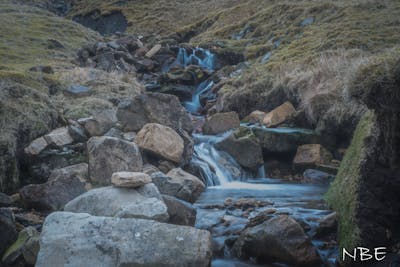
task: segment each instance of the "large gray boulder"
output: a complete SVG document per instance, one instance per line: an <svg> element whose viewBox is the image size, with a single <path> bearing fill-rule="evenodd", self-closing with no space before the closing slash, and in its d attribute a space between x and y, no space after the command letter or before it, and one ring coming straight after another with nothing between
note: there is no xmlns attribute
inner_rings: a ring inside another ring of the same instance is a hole
<svg viewBox="0 0 400 267"><path fill-rule="evenodd" d="M206 267L210 266L212 250L210 232L186 226L179 226L141 219L100 217L82 213L56 212L48 216L43 226L40 242L40 250L35 267L85 267L89 266L118 267L129 266L134 267L153 266L174 267L178 266L187 267Z"/></svg>
<svg viewBox="0 0 400 267"><path fill-rule="evenodd" d="M100 137L93 137L88 140L87 145L89 164L89 169L90 181L95 184L102 185L111 185L111 177L113 173L121 171L130 171L134 172L141 171L143 166L142 158L139 149L135 143L125 141L117 138L104 136Z"/></svg>
<svg viewBox="0 0 400 267"><path fill-rule="evenodd" d="M255 257L260 261L269 262L276 262L274 261L284 262L296 266L320 266L321 259L311 241L302 228L294 219L286 215L282 215L266 221L254 227L247 228L240 236L233 246L233 250L236 255L242 258Z"/></svg>
<svg viewBox="0 0 400 267"><path fill-rule="evenodd" d="M137 218L157 220L164 222L169 219L167 207L164 203L160 194L157 188L154 184L147 184L143 186L132 190L132 188L104 187L93 189L84 194L83 194L72 200L65 206L64 210L67 211L79 213L88 213L95 216L124 217L122 218Z"/></svg>
<svg viewBox="0 0 400 267"><path fill-rule="evenodd" d="M178 131L181 129L191 133L193 130L193 126L189 116L177 97L172 95L157 93L149 93L137 96L132 99L123 101L119 104L117 112L117 118L121 123L125 131L139 131L146 123L158 123L172 128Z"/></svg>
<svg viewBox="0 0 400 267"><path fill-rule="evenodd" d="M198 178L186 172L179 168L175 168L170 171L165 176L162 172L153 173L151 176L153 181L156 185L162 194L170 195L191 203L195 202L203 191L204 191L205 187L204 183Z"/></svg>

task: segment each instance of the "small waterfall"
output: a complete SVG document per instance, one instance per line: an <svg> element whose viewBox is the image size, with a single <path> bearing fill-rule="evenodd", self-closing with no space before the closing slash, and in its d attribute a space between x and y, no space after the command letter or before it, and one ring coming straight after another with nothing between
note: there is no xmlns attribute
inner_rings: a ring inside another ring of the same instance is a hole
<svg viewBox="0 0 400 267"><path fill-rule="evenodd" d="M174 65L177 65L185 67L189 65L198 65L210 71L214 71L215 63L215 55L210 51L209 50L197 47L191 50L193 51L189 54L187 49L185 48L179 48L179 51L175 62Z"/></svg>
<svg viewBox="0 0 400 267"><path fill-rule="evenodd" d="M233 181L243 181L254 176L245 170L228 154L217 150L214 146L214 144L222 140L232 133L230 130L229 132L216 136L203 135L199 134L194 134L193 136L195 140L194 153L191 163L199 168L202 178L207 184L207 186L212 186L223 185Z"/></svg>
<svg viewBox="0 0 400 267"><path fill-rule="evenodd" d="M200 96L203 94L207 93L211 89L214 84L214 82L210 80L206 80L199 84L195 91L192 95L192 99L191 101L187 101L183 103L185 107L188 111L192 113L196 113L199 109L201 107L200 100Z"/></svg>

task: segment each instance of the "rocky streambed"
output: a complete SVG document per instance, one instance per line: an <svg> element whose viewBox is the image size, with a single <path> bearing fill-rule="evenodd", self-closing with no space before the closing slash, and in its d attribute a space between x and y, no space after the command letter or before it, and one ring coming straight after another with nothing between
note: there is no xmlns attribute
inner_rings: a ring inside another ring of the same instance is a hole
<svg viewBox="0 0 400 267"><path fill-rule="evenodd" d="M321 144L321 137L312 130L295 128L292 120L296 110L290 102L284 102L271 112L254 111L241 121L236 112L222 112L218 110L217 95L226 75L237 75L243 66L221 66L216 55L211 50L189 47L165 47L158 44L147 50L138 37L124 36L111 41L97 43L94 47L81 49L77 62L83 67L100 69L110 72L136 73L145 90L134 97L112 99L113 107L101 110L92 116L67 121L65 125L33 140L24 150L25 166L32 179L39 176L44 183L27 185L11 198L5 195L1 206L12 206L1 210L1 232L5 234L3 263L12 266L31 265L46 266L210 266L334 266L338 255L336 241L336 214L326 209L323 196L337 169L338 160ZM90 97L90 88L76 85L67 89L66 96L75 99Z"/></svg>

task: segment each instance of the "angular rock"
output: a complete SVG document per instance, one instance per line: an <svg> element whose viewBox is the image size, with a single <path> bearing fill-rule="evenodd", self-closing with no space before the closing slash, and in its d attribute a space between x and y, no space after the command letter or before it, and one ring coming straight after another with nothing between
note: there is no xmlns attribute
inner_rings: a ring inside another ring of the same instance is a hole
<svg viewBox="0 0 400 267"><path fill-rule="evenodd" d="M157 44L151 48L145 55L145 57L150 58L151 58L156 54L158 53L162 46L159 44Z"/></svg>
<svg viewBox="0 0 400 267"><path fill-rule="evenodd" d="M229 154L243 167L251 169L256 170L264 163L262 149L256 137L252 132L247 132L244 136L241 131L236 131L223 140L217 143L215 146L217 149L225 151Z"/></svg>
<svg viewBox="0 0 400 267"><path fill-rule="evenodd" d="M320 138L318 134L313 131L304 129L278 128L272 128L252 127L247 129L247 131L252 131L257 138L260 144L263 149L264 153L295 153L298 146L311 143L319 142ZM242 130L245 131L245 129Z"/></svg>
<svg viewBox="0 0 400 267"><path fill-rule="evenodd" d="M21 255L25 259L28 264L33 265L35 264L37 255L39 251L39 234L37 230L33 227L27 227L20 232L17 239L12 246L10 246L4 254L2 258L2 262L6 264L13 264Z"/></svg>
<svg viewBox="0 0 400 267"><path fill-rule="evenodd" d="M1 192L0 193L0 208L3 207L7 207L12 205L13 201L13 199L9 196L8 195Z"/></svg>
<svg viewBox="0 0 400 267"><path fill-rule="evenodd" d="M81 163L79 164L71 165L66 167L52 170L48 179L49 180L54 180L59 179L61 178L66 180L70 179L70 180L74 179L74 177L78 178L81 182L85 184L85 189L90 189L91 187L89 181L88 164L86 163Z"/></svg>
<svg viewBox="0 0 400 267"><path fill-rule="evenodd" d="M211 262L211 238L209 232L186 226L179 226L140 219L100 217L66 212L57 212L49 215L46 219L41 236L39 253L36 267L63 267L96 266L108 267L123 266L156 266L171 267L180 266L209 267Z"/></svg>
<svg viewBox="0 0 400 267"><path fill-rule="evenodd" d="M30 143L30 145L25 148L24 151L26 154L33 155L37 155L45 149L47 148L48 144L44 137L39 137Z"/></svg>
<svg viewBox="0 0 400 267"><path fill-rule="evenodd" d="M242 258L255 257L257 260L265 262L276 262L274 261L284 262L296 266L317 266L322 263L316 249L312 244L310 240L301 227L293 218L285 215L281 215L254 227L248 228L243 232L235 243L233 249L237 256Z"/></svg>
<svg viewBox="0 0 400 267"><path fill-rule="evenodd" d="M100 136L104 134L108 131L114 126L117 121L115 111L111 110L103 110L103 111L97 114L92 118L88 118L84 123L84 127L89 136Z"/></svg>
<svg viewBox="0 0 400 267"><path fill-rule="evenodd" d="M63 209L65 204L76 197L86 192L86 183L81 181L77 176L64 176L62 175L42 184L31 184L23 187L19 191L22 203L28 208L33 208L41 210L59 210Z"/></svg>
<svg viewBox="0 0 400 267"><path fill-rule="evenodd" d="M263 124L267 127L275 127L281 124L291 117L296 111L292 104L289 102L285 102L285 103L266 114L263 120Z"/></svg>
<svg viewBox="0 0 400 267"><path fill-rule="evenodd" d="M203 133L207 135L213 135L225 132L231 129L238 128L240 125L240 121L237 113L235 112L227 112L223 113L217 113L207 118L203 126Z"/></svg>
<svg viewBox="0 0 400 267"><path fill-rule="evenodd" d="M303 178L305 182L320 184L327 184L331 182L333 180L334 176L334 175L322 171L311 169L306 169L303 174Z"/></svg>
<svg viewBox="0 0 400 267"><path fill-rule="evenodd" d="M149 123L144 126L138 133L135 139L135 143L141 148L154 153L168 160L178 163L182 160L182 156L184 149L184 142L182 138L170 127L155 123Z"/></svg>
<svg viewBox="0 0 400 267"><path fill-rule="evenodd" d="M89 164L89 168L90 182L101 185L111 185L111 177L114 172L125 171L141 171L143 164L141 155L139 149L136 144L112 137L106 137L93 137L88 140L87 145Z"/></svg>
<svg viewBox="0 0 400 267"><path fill-rule="evenodd" d="M204 183L198 178L186 172L179 168L171 170L166 176L162 173L155 173L151 175L153 181L156 185L162 194L173 196L191 203L194 203L203 191L204 191L205 187Z"/></svg>
<svg viewBox="0 0 400 267"><path fill-rule="evenodd" d="M65 145L70 144L74 142L74 140L69 133L68 128L69 127L62 127L57 129L56 129L45 135L44 138L49 145L54 145L60 147L64 146Z"/></svg>
<svg viewBox="0 0 400 267"><path fill-rule="evenodd" d="M8 247L17 239L17 233L15 225L14 217L12 211L6 208L0 208L0 234L1 238L0 247L0 255L4 255L3 254Z"/></svg>
<svg viewBox="0 0 400 267"><path fill-rule="evenodd" d="M79 85L72 85L65 89L63 94L75 97L85 97L90 95L91 93L91 92L90 88L85 86Z"/></svg>
<svg viewBox="0 0 400 267"><path fill-rule="evenodd" d="M111 178L111 182L114 186L119 187L136 188L152 182L151 177L147 174L139 172L115 172L117 173L113 173Z"/></svg>
<svg viewBox="0 0 400 267"><path fill-rule="evenodd" d="M330 163L333 158L332 154L320 144L306 144L298 147L296 154L293 160L293 163L296 168L312 168L321 165L326 165Z"/></svg>
<svg viewBox="0 0 400 267"><path fill-rule="evenodd" d="M172 128L176 130L180 129L180 128L190 133L193 131L193 126L190 118L186 111L179 101L179 99L175 96L157 93L148 93L146 94L137 96L130 100L126 100L121 102L118 107L117 116L123 127L124 131L139 131L146 123L158 123Z"/></svg>
<svg viewBox="0 0 400 267"><path fill-rule="evenodd" d="M174 197L173 196L163 195L163 199L168 209L169 219L169 223L179 225L183 225L194 226L195 224L197 211L193 205L187 202Z"/></svg>
<svg viewBox="0 0 400 267"><path fill-rule="evenodd" d="M88 213L95 216L120 217L125 218L138 218L162 221L165 222L169 219L167 208L163 201L160 193L154 184L148 184L134 189L130 188L104 187L93 189L83 194L72 200L65 206L64 210L67 211L79 213Z"/></svg>
<svg viewBox="0 0 400 267"><path fill-rule="evenodd" d="M262 123L264 118L266 114L265 112L257 110L255 110L245 117L242 121L248 123L253 123L251 124L258 123Z"/></svg>

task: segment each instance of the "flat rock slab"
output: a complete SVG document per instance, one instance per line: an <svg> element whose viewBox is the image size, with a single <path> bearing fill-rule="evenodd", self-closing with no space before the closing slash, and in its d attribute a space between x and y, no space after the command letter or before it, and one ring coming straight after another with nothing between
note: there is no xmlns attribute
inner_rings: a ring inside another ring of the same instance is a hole
<svg viewBox="0 0 400 267"><path fill-rule="evenodd" d="M152 181L151 177L147 174L139 172L117 172L113 174L111 178L111 182L114 186L119 187L136 188L152 182Z"/></svg>
<svg viewBox="0 0 400 267"><path fill-rule="evenodd" d="M210 232L196 229L192 227L166 224L148 220L104 217L98 217L82 213L56 212L49 215L44 223L40 241L40 250L35 267L85 267L89 266L118 267L127 266L134 267L153 266L174 267L178 266L185 267L206 267L210 266L212 250Z"/></svg>
<svg viewBox="0 0 400 267"><path fill-rule="evenodd" d="M84 194L81 195L67 203L64 209L66 211L81 213L88 213L95 216L124 217L122 218L137 218L157 220L163 222L169 219L167 207L166 207L157 188L154 184L148 184L136 189L111 187L112 186L93 189Z"/></svg>

